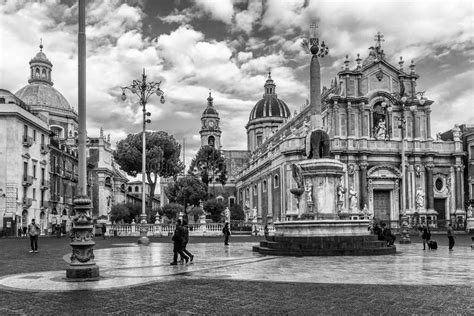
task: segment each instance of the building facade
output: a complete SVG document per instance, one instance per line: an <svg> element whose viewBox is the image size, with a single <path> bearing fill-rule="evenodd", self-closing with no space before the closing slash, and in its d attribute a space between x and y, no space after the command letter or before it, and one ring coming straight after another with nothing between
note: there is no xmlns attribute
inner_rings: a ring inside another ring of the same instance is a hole
<svg viewBox="0 0 474 316"><path fill-rule="evenodd" d="M368 56L363 60L357 55L354 66L346 57L343 70L338 73L329 88L323 87L321 96L323 128L329 136L330 156L344 163L347 172L341 184L344 189L342 209L354 213L367 213L381 221L398 221L401 215L407 214L411 223L427 222L432 226L444 226L448 222L463 221L466 216L463 193L464 183L463 173L465 152L460 136L444 141L431 138L431 115L433 101L425 98L416 88L418 78L413 61L406 70L402 58L398 63L398 68L389 62L382 49L379 37L375 46L370 48ZM298 199L290 190L298 187L292 171L292 164L310 157L310 136L314 123L314 112L309 105L291 119L282 102L258 101L251 113L247 126L248 146L251 156L245 167L238 171L235 181L237 200L255 220L265 223L297 217ZM269 75L265 88L264 101L274 92L275 86ZM351 196L357 207L349 209L349 200ZM305 191L318 189L305 187ZM405 192L401 191L405 180ZM312 193L304 191L303 196Z"/></svg>

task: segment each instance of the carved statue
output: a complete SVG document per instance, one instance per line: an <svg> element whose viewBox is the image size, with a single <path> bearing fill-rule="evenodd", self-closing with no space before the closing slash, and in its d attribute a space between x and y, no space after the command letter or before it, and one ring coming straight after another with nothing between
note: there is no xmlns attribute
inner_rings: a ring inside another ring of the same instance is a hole
<svg viewBox="0 0 474 316"><path fill-rule="evenodd" d="M252 213L253 219L257 219L257 209L255 206L253 209L253 215Z"/></svg>
<svg viewBox="0 0 474 316"><path fill-rule="evenodd" d="M424 208L425 198L425 194L421 187L418 187L417 191L416 192L416 207L417 209L421 209Z"/></svg>
<svg viewBox="0 0 474 316"><path fill-rule="evenodd" d="M472 218L473 216L473 211L472 211L473 209L471 205L469 205L467 209L467 218Z"/></svg>
<svg viewBox="0 0 474 316"><path fill-rule="evenodd" d="M311 180L308 179L305 186L305 190L307 194L307 201L308 203L312 203L313 201L313 185L311 181Z"/></svg>
<svg viewBox="0 0 474 316"><path fill-rule="evenodd" d="M296 183L298 188L304 187L303 186L303 177L301 172L301 168L300 166L296 164L292 164L292 174L294 179Z"/></svg>
<svg viewBox="0 0 474 316"><path fill-rule="evenodd" d="M386 126L385 121L384 119L380 119L376 128L375 137L378 140L385 140L386 138Z"/></svg>
<svg viewBox="0 0 474 316"><path fill-rule="evenodd" d="M453 136L453 140L456 141L460 141L461 139L461 134L462 134L458 124L455 124L453 129L452 130Z"/></svg>
<svg viewBox="0 0 474 316"><path fill-rule="evenodd" d="M336 201L341 202L345 201L344 200L344 194L346 193L346 189L344 188L342 184L342 179L341 181L341 185L340 183L337 187L337 192L338 200Z"/></svg>
<svg viewBox="0 0 474 316"><path fill-rule="evenodd" d="M308 137L306 143L306 151L308 159L314 159L325 158L330 156L329 145L330 143L328 134L322 130L315 130L310 134L309 139L309 145L308 142Z"/></svg>
<svg viewBox="0 0 474 316"><path fill-rule="evenodd" d="M228 207L226 207L225 211L224 209L225 218L226 222L230 222L230 211Z"/></svg>
<svg viewBox="0 0 474 316"><path fill-rule="evenodd" d="M358 210L358 201L357 192L351 185L349 192L350 210L354 212L357 212Z"/></svg>

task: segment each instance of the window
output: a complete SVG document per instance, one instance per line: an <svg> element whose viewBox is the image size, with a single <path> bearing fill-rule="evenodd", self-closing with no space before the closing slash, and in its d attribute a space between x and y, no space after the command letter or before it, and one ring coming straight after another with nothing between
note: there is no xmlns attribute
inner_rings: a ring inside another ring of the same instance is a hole
<svg viewBox="0 0 474 316"><path fill-rule="evenodd" d="M279 186L279 176L276 174L274 177L274 188L278 188Z"/></svg>
<svg viewBox="0 0 474 316"><path fill-rule="evenodd" d="M28 174L28 163L26 162L24 162L23 173L25 178Z"/></svg>
<svg viewBox="0 0 474 316"><path fill-rule="evenodd" d="M341 114L340 117L340 135L342 136L346 136L347 134L346 120L346 116L345 114Z"/></svg>
<svg viewBox="0 0 474 316"><path fill-rule="evenodd" d="M33 200L36 200L36 188L33 188Z"/></svg>
<svg viewBox="0 0 474 316"><path fill-rule="evenodd" d="M356 114L352 113L350 115L350 121L349 136L355 136L355 130L356 126L355 126L356 124L355 115Z"/></svg>
<svg viewBox="0 0 474 316"><path fill-rule="evenodd" d="M470 146L470 159L474 159L474 146Z"/></svg>
<svg viewBox="0 0 474 316"><path fill-rule="evenodd" d="M45 143L45 139L44 134L41 134L41 144L44 145Z"/></svg>
<svg viewBox="0 0 474 316"><path fill-rule="evenodd" d="M256 135L256 146L259 147L262 143L263 137L261 133L260 133Z"/></svg>
<svg viewBox="0 0 474 316"><path fill-rule="evenodd" d="M253 193L256 197L257 193L257 186L258 185L254 184L254 188L253 192L254 191Z"/></svg>
<svg viewBox="0 0 474 316"><path fill-rule="evenodd" d="M3 98L0 98L0 104L5 104L5 98L1 97Z"/></svg>
<svg viewBox="0 0 474 316"><path fill-rule="evenodd" d="M132 187L128 187L128 192L132 192Z"/></svg>
<svg viewBox="0 0 474 316"><path fill-rule="evenodd" d="M392 123L394 134L393 136L397 138L399 138L401 137L400 120L400 116L396 114L394 114L393 117L393 123Z"/></svg>
<svg viewBox="0 0 474 316"><path fill-rule="evenodd" d="M435 182L435 188L439 191L441 191L443 189L444 185L443 180L441 178L437 178Z"/></svg>
<svg viewBox="0 0 474 316"><path fill-rule="evenodd" d="M263 187L263 192L266 192L267 190L267 182L265 179L262 183Z"/></svg>
<svg viewBox="0 0 474 316"><path fill-rule="evenodd" d="M41 168L41 180L43 184L45 180L45 168Z"/></svg>
<svg viewBox="0 0 474 316"><path fill-rule="evenodd" d="M230 197L229 200L229 206L231 206L235 204L235 198L234 197Z"/></svg>
<svg viewBox="0 0 474 316"><path fill-rule="evenodd" d="M408 117L406 123L406 137L411 138L413 137L413 119L412 117Z"/></svg>
<svg viewBox="0 0 474 316"><path fill-rule="evenodd" d="M24 137L27 137L28 135L28 126L26 125L24 125Z"/></svg>
<svg viewBox="0 0 474 316"><path fill-rule="evenodd" d="M33 130L33 140L36 141L36 130Z"/></svg>
<svg viewBox="0 0 474 316"><path fill-rule="evenodd" d="M135 192L139 192L139 187L137 186L135 186Z"/></svg>
<svg viewBox="0 0 474 316"><path fill-rule="evenodd" d="M33 178L37 179L36 178L36 165L33 165Z"/></svg>

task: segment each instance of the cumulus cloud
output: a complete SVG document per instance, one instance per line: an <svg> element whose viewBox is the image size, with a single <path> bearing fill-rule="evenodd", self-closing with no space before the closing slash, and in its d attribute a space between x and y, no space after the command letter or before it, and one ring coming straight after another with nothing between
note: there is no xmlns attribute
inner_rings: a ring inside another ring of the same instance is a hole
<svg viewBox="0 0 474 316"><path fill-rule="evenodd" d="M233 4L232 0L194 0L199 8L205 12L209 13L213 19L218 20L227 24L231 23L234 12Z"/></svg>

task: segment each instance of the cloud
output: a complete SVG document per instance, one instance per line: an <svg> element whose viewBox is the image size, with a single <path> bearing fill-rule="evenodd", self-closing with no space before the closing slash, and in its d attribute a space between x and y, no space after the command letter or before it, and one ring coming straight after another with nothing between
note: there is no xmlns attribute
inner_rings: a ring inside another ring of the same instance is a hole
<svg viewBox="0 0 474 316"><path fill-rule="evenodd" d="M261 16L263 12L263 8L262 1L258 0L251 0L248 2L248 6L246 10L243 10L235 14L234 23L234 30L241 30L250 35L254 27L260 20Z"/></svg>
<svg viewBox="0 0 474 316"><path fill-rule="evenodd" d="M231 23L234 12L232 0L194 0L198 8L199 8L205 12L209 13L212 18L219 21L229 24Z"/></svg>

